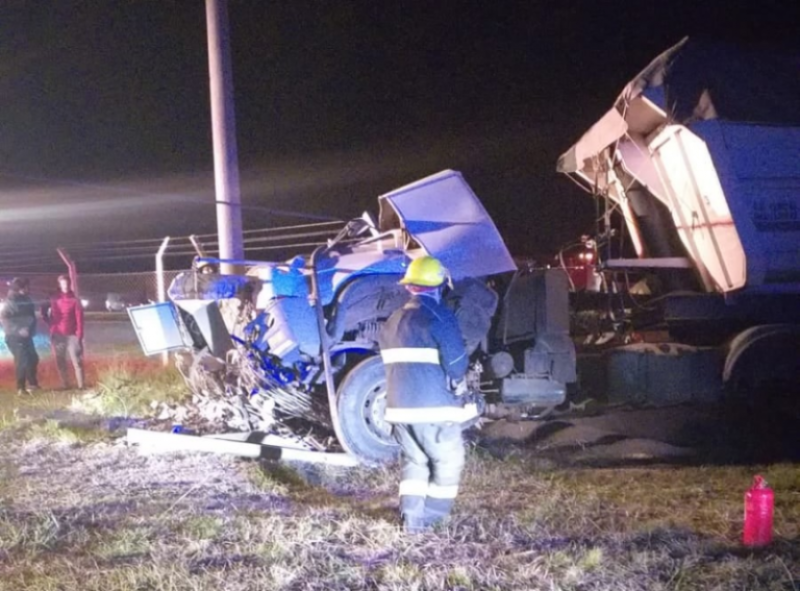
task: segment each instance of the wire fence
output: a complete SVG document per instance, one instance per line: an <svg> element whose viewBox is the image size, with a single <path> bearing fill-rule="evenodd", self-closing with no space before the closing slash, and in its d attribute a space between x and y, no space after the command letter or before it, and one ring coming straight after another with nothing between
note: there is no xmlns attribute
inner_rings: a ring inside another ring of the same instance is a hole
<svg viewBox="0 0 800 591"><path fill-rule="evenodd" d="M97 242L76 242L64 245L63 249L75 263L78 271L78 294L87 312L120 312L129 306L158 301L158 280L156 271L131 271L137 268L155 268L155 255L165 238L144 238L139 239ZM244 230L243 235L244 259L282 261L297 255L308 255L318 246L324 244L345 226L342 221L322 221L288 226ZM38 306L46 304L51 296L58 291L57 277L67 270L54 248L14 246L0 248L0 300L5 298L7 284L13 277L26 277L30 283L30 294ZM164 253L164 284L167 288L179 272L191 268L193 258L199 254L194 245L198 245L206 256L218 256L219 249L215 233L172 237ZM88 269L105 271L109 269L126 269L119 272L83 272Z"/></svg>
<svg viewBox="0 0 800 591"><path fill-rule="evenodd" d="M287 226L245 230L242 234L245 258L259 260L281 260L299 254L306 254L333 237L345 224L340 221L325 221ZM156 253L164 238L139 239L96 242L75 242L59 245L75 262L79 270L88 268L105 272L115 268L123 268L127 271L153 268ZM0 276L31 275L48 274L55 269L64 268L54 246L36 245L3 245L0 251ZM188 268L197 252L192 239L199 244L208 256L218 256L219 246L215 234L198 234L200 235L171 237L164 258L165 268L172 269Z"/></svg>

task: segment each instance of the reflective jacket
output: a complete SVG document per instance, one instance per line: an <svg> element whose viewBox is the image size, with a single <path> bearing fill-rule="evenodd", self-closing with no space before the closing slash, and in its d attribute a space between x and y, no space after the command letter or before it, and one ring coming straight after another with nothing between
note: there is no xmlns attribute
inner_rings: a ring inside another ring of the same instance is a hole
<svg viewBox="0 0 800 591"><path fill-rule="evenodd" d="M379 342L387 380L387 406L385 416L386 422L408 424L449 422L462 423L477 417L476 404L466 404L450 390L450 381L463 379L468 366L468 360L463 340L454 314L444 305L429 296L415 295L401 308L393 313L385 324L379 337Z"/></svg>
<svg viewBox="0 0 800 591"><path fill-rule="evenodd" d="M83 308L79 300L72 291L67 292L60 292L52 296L50 302L50 313L49 322L51 335L76 336L83 339L84 325Z"/></svg>

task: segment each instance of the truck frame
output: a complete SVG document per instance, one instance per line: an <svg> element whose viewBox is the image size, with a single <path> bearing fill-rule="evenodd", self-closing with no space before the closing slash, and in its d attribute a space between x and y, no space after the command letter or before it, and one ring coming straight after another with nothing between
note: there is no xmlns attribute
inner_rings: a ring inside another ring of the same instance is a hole
<svg viewBox="0 0 800 591"><path fill-rule="evenodd" d="M573 178L598 201L598 226L590 242L597 271L607 292L625 292L626 286L641 280L657 313L646 315L629 314L627 322L664 326L674 342L717 347L724 355L721 378L728 394L764 400L769 392L786 392L789 383L798 383L795 368L800 351L800 84L796 56L746 51L737 48L693 42L686 38L657 57L625 87L609 111L560 157L556 170Z"/></svg>

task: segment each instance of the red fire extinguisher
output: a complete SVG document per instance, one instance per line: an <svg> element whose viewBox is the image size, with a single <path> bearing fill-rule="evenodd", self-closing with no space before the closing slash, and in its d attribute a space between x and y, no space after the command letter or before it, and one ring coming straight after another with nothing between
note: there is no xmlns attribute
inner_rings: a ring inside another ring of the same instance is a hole
<svg viewBox="0 0 800 591"><path fill-rule="evenodd" d="M767 545L772 541L773 529L774 495L773 490L769 488L762 476L756 474L752 487L746 491L744 498L745 502L745 514L744 519L743 542L745 546L755 547Z"/></svg>

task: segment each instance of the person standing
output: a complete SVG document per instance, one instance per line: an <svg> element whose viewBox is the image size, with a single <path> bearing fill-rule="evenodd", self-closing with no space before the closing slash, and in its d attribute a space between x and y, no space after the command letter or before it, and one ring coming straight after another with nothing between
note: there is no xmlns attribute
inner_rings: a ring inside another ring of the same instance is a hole
<svg viewBox="0 0 800 591"><path fill-rule="evenodd" d="M462 426L478 416L477 404L467 403L461 396L467 392L465 377L468 366L468 357L456 317L440 300L447 273L440 261L434 257L424 256L411 262L401 282L411 294L410 300L390 316L379 335L379 343L387 381L387 406L384 419L393 425L394 436L401 448L400 512L405 530L413 533L425 530L448 518L455 500L465 460Z"/></svg>
<svg viewBox="0 0 800 591"><path fill-rule="evenodd" d="M17 392L21 395L40 389L37 374L39 358L34 343L37 322L34 302L28 294L29 282L27 278L14 278L9 284L9 289L7 299L0 314L5 335L5 341L14 358Z"/></svg>
<svg viewBox="0 0 800 591"><path fill-rule="evenodd" d="M67 366L67 355L69 357L74 369L78 389L83 389L85 385L83 358L84 317L81 303L72 290L70 277L61 274L58 278L59 292L51 297L49 319L51 344L54 352L62 389L69 389L70 383Z"/></svg>

